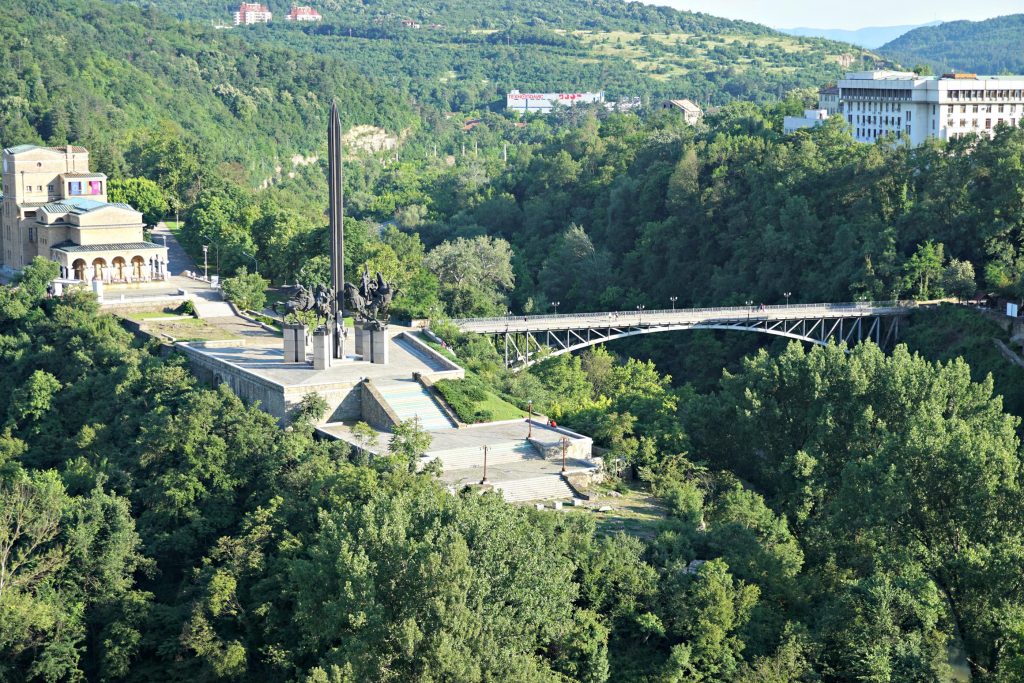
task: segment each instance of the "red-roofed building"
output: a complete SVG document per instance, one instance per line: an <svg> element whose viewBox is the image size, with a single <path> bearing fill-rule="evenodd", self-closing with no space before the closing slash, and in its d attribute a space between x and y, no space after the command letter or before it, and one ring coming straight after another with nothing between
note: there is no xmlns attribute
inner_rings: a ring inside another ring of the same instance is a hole
<svg viewBox="0 0 1024 683"><path fill-rule="evenodd" d="M236 26L241 25L249 25L259 23L267 23L271 21L272 17L272 13L266 6L259 3L248 3L242 2L234 15L234 23Z"/></svg>
<svg viewBox="0 0 1024 683"><path fill-rule="evenodd" d="M290 13L285 17L286 21L304 21L317 22L323 19L322 15L316 10L309 6L293 6Z"/></svg>

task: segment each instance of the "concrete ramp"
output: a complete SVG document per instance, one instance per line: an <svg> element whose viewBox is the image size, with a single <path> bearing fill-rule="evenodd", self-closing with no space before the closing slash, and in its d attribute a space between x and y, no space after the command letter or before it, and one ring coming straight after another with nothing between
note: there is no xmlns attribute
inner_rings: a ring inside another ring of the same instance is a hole
<svg viewBox="0 0 1024 683"><path fill-rule="evenodd" d="M235 314L230 305L222 298L221 293L217 290L200 290L198 291L190 291L190 295L198 317L202 319L211 318L218 318L235 317Z"/></svg>

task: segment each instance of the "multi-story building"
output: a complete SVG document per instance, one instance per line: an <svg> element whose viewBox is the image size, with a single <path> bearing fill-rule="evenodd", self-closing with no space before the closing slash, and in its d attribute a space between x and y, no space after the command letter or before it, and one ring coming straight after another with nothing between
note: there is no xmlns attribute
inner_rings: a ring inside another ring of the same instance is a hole
<svg viewBox="0 0 1024 683"><path fill-rule="evenodd" d="M839 113L839 88L836 86L829 86L819 90L819 109L825 110L829 116Z"/></svg>
<svg viewBox="0 0 1024 683"><path fill-rule="evenodd" d="M540 113L545 114L550 113L555 106L571 106L587 103L602 103L606 100L604 92L592 93L588 92L582 93L522 93L517 90L507 93L506 110L519 113Z"/></svg>
<svg viewBox="0 0 1024 683"><path fill-rule="evenodd" d="M37 256L52 260L61 265L61 277L83 281L142 282L165 279L167 272L167 248L145 240L142 214L126 204L107 203L107 179L104 174L89 172L88 151L80 147L45 147L23 145L2 150L2 193L0 197L0 269L21 270Z"/></svg>
<svg viewBox="0 0 1024 683"><path fill-rule="evenodd" d="M851 127L856 141L872 142L887 134L916 146L931 137L948 140L974 133L991 135L996 126L1001 123L1017 127L1024 119L1024 76L979 76L972 74L949 74L938 77L923 77L911 72L872 71L851 73L838 82L839 96L839 112Z"/></svg>
<svg viewBox="0 0 1024 683"><path fill-rule="evenodd" d="M286 21L305 22L318 22L323 19L322 15L316 10L309 6L293 6L289 14L285 16Z"/></svg>
<svg viewBox="0 0 1024 683"><path fill-rule="evenodd" d="M234 26L262 23L269 23L272 19L272 12L264 5L260 3L248 3L242 2L234 15Z"/></svg>

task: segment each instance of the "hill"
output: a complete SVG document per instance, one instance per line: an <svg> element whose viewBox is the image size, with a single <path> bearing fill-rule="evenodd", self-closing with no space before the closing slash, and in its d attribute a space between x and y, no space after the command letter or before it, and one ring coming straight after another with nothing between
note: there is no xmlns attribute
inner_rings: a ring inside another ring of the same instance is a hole
<svg viewBox="0 0 1024 683"><path fill-rule="evenodd" d="M918 28L886 44L879 49L880 53L908 67L917 64L927 64L937 73L949 72L954 70L981 74L1024 73L1024 52L1020 49L1024 41L1024 14L1014 14L978 22L964 21L947 22L937 26Z"/></svg>
<svg viewBox="0 0 1024 683"><path fill-rule="evenodd" d="M55 0L43 4L26 0L8 0L0 17L0 145L74 142L90 148L101 171L119 173L132 164L138 148L153 131L161 131L192 148L212 165L231 165L233 174L260 179L298 151L319 149L330 96L345 92L345 121L401 130L417 124L409 99L377 79L366 77L335 56L291 49L284 42L253 44L240 35L177 21L153 9L111 5L93 0Z"/></svg>
<svg viewBox="0 0 1024 683"><path fill-rule="evenodd" d="M928 24L868 27L854 30L799 27L788 29L779 29L780 31L789 35L805 37L817 37L849 43L870 49L876 49L912 30L925 26L936 26L942 22L933 22Z"/></svg>

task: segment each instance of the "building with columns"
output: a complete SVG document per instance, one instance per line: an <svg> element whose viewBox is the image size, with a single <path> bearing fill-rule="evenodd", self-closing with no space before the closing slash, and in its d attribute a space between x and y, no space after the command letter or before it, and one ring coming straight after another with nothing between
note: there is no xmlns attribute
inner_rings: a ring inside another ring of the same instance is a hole
<svg viewBox="0 0 1024 683"><path fill-rule="evenodd" d="M938 77L920 76L913 72L870 71L847 74L838 84L838 113L847 121L857 141L870 143L885 135L891 135L898 140L908 140L912 146L918 146L930 138L949 140L971 134L992 135L997 125L1019 126L1024 119L1024 76L980 76L973 74L948 74ZM822 90L820 108L827 109L834 103L824 101L828 90Z"/></svg>
<svg viewBox="0 0 1024 683"><path fill-rule="evenodd" d="M46 147L23 145L2 150L2 192L0 196L0 268L9 271L21 270L37 256L55 261L61 266L61 277L86 282L97 280L110 284L161 281L167 277L167 247L147 241L144 236L142 214L126 204L107 202L107 177L103 174L89 171L88 151L79 146Z"/></svg>

